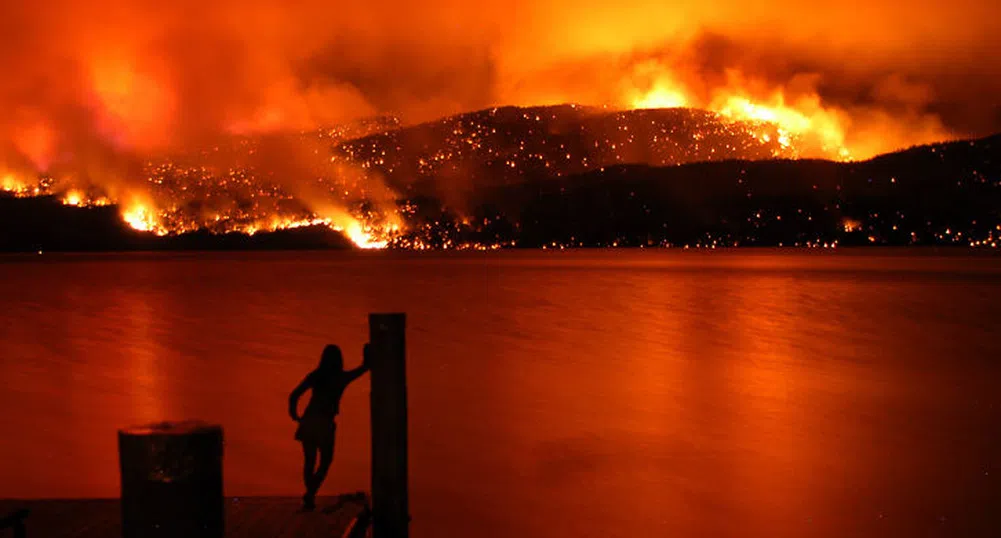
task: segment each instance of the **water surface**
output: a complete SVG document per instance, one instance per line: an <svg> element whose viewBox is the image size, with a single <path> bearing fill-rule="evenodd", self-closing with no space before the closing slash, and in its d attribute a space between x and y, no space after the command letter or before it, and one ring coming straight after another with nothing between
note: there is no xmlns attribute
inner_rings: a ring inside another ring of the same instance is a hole
<svg viewBox="0 0 1001 538"><path fill-rule="evenodd" d="M299 494L299 452L285 405L288 392L316 362L324 343L340 343L350 368L359 361L370 311L405 311L408 318L412 529L415 536L823 536L1001 536L1001 337L1001 258L868 250L830 254L763 251L720 253L637 252L510 252L468 255L301 253L9 257L0 262L0 498L117 496L116 428L170 418L202 418L225 426L225 489L229 495ZM368 377L348 389L342 407L336 456L326 493L369 489Z"/></svg>

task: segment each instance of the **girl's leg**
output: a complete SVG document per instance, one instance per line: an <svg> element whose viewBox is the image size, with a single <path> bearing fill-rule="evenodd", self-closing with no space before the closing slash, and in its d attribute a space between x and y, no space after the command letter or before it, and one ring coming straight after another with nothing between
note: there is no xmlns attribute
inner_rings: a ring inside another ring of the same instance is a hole
<svg viewBox="0 0 1001 538"><path fill-rule="evenodd" d="M302 442L304 460L303 471L303 479L306 491L303 498L304 502L304 508L308 509L312 509L314 505L313 500L315 496L316 490L319 486L316 480L316 468L318 448L315 444L307 442Z"/></svg>
<svg viewBox="0 0 1001 538"><path fill-rule="evenodd" d="M318 467L314 475L315 479L314 484L317 491L326 477L332 462L334 450L334 443L330 442L329 444L325 443L319 446L319 454L320 458Z"/></svg>

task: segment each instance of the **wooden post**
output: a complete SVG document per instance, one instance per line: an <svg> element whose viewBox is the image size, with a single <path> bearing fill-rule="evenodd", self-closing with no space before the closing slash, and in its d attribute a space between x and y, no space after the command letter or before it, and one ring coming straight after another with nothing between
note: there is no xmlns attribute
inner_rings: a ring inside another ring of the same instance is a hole
<svg viewBox="0 0 1001 538"><path fill-rule="evenodd" d="M27 534L26 531L25 518L29 515L29 511L26 509L21 509L9 515L0 518L0 530L8 528L12 528L14 538L26 538Z"/></svg>
<svg viewBox="0 0 1001 538"><path fill-rule="evenodd" d="M372 504L373 538L407 538L409 522L408 492L407 427L407 405L405 365L405 313L369 314L371 350L371 388L370 397L372 445Z"/></svg>
<svg viewBox="0 0 1001 538"><path fill-rule="evenodd" d="M118 434L121 476L122 537L127 538L221 538L224 534L224 511L222 471L223 435L221 427L196 421L170 423L166 422L120 430Z"/></svg>

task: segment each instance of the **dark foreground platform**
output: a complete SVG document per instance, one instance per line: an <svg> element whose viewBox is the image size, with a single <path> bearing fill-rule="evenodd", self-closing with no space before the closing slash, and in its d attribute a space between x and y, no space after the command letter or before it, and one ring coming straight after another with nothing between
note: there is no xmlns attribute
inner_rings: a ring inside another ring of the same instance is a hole
<svg viewBox="0 0 1001 538"><path fill-rule="evenodd" d="M226 538L342 537L363 508L363 500L357 494L317 498L317 510L308 514L300 511L301 499L289 497L231 497L226 499ZM77 500L0 500L0 518L21 509L28 509L30 512L26 519L27 538L117 538L121 536L121 513L118 499L81 499ZM0 538L12 535L10 529L0 530Z"/></svg>

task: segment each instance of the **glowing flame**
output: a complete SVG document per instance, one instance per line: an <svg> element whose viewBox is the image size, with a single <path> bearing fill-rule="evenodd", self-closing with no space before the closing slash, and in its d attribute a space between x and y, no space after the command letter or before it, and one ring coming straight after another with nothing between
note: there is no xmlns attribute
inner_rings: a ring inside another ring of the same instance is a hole
<svg viewBox="0 0 1001 538"><path fill-rule="evenodd" d="M833 154L842 159L850 158L850 153L844 145L844 131L835 113L823 108L816 97L805 101L796 108L787 105L782 94L776 94L768 105L755 102L745 96L733 95L719 98L712 108L724 116L738 120L763 122L775 125L778 131L778 143L785 148L791 147L793 138L805 138L815 140L823 152Z"/></svg>
<svg viewBox="0 0 1001 538"><path fill-rule="evenodd" d="M165 233L158 229L157 221L152 211L144 205L140 203L135 203L123 211L122 218L129 226L138 231L149 232L153 231L160 235Z"/></svg>
<svg viewBox="0 0 1001 538"><path fill-rule="evenodd" d="M258 220L242 221L234 215L218 214L207 216L205 221L193 220L189 217L178 218L172 210L158 212L144 197L134 199L122 207L121 218L132 229L143 232L151 232L161 236L180 234L205 228L215 233L235 232L253 235L259 232L269 232L313 226L324 226L344 235L359 249L382 249L388 246L393 237L398 236L402 228L399 215L377 216L370 214L361 219L338 207L327 208L327 216L306 213L263 215ZM61 203L77 207L104 206L118 202L102 195L92 198L79 189L71 189L60 194ZM0 185L4 190L20 194L29 191L14 175L8 174L0 176Z"/></svg>
<svg viewBox="0 0 1001 538"><path fill-rule="evenodd" d="M814 93L799 97L793 102L788 102L781 88L772 91L767 99L756 99L751 95L763 95L760 91L752 92L745 89L754 86L732 72L729 83L711 92L709 97L699 98L699 94L675 79L669 67L653 62L647 62L638 66L625 83L622 102L632 109L694 107L709 110L734 121L771 124L775 129L758 135L762 142L771 142L774 134L776 143L798 155L803 152L820 156L847 159L852 155L845 146L845 124L838 111L823 106L818 95Z"/></svg>
<svg viewBox="0 0 1001 538"><path fill-rule="evenodd" d="M384 249L388 244L388 240L384 239L376 239L370 231L366 231L359 221L353 221L343 228L334 227L334 229L342 232L358 247L364 249Z"/></svg>
<svg viewBox="0 0 1001 538"><path fill-rule="evenodd" d="M648 92L641 94L637 94L632 100L632 108L639 109L672 108L684 107L688 104L688 100L682 90L674 86L667 81L662 79L657 82Z"/></svg>
<svg viewBox="0 0 1001 538"><path fill-rule="evenodd" d="M844 231L850 233L860 231L862 228L862 223L857 220L849 218L844 218L842 221L842 226Z"/></svg>
<svg viewBox="0 0 1001 538"><path fill-rule="evenodd" d="M401 229L399 217L391 214L386 222L366 222L338 208L325 207L317 211L325 218L321 220L332 229L343 234L357 247L363 249L382 249L388 246L391 238Z"/></svg>
<svg viewBox="0 0 1001 538"><path fill-rule="evenodd" d="M330 226L330 220L318 218L297 219L286 217L276 216L271 218L267 228L271 231L293 229L312 226Z"/></svg>
<svg viewBox="0 0 1001 538"><path fill-rule="evenodd" d="M61 201L64 205L79 207L107 206L113 203L110 199L104 196L90 197L92 196L77 189L70 189L62 194Z"/></svg>
<svg viewBox="0 0 1001 538"><path fill-rule="evenodd" d="M401 229L396 223L383 226L377 226L366 224L360 220L342 211L333 211L333 218L322 218L318 217L295 219L277 216L270 219L266 225L253 225L235 230L252 235L263 229L271 231L283 230L314 226L325 226L344 235L357 247L363 249L385 249L389 244L391 236Z"/></svg>
<svg viewBox="0 0 1001 538"><path fill-rule="evenodd" d="M633 68L630 80L625 82L626 101L635 109L675 108L689 106L690 101L687 90L673 78L668 70L656 61L641 62Z"/></svg>
<svg viewBox="0 0 1001 538"><path fill-rule="evenodd" d="M743 97L731 97L726 100L726 104L719 110L720 113L729 116L735 116L741 119L770 122L778 124L793 131L800 132L807 130L811 122L804 116L798 112L781 106L773 108L754 103Z"/></svg>
<svg viewBox="0 0 1001 538"><path fill-rule="evenodd" d="M11 173L0 174L0 190L10 193L18 197L28 197L43 194L37 183L34 186L30 185L20 177Z"/></svg>
<svg viewBox="0 0 1001 538"><path fill-rule="evenodd" d="M78 191L74 190L70 190L63 196L62 202L66 205L75 206L79 206L83 205L84 201L83 194Z"/></svg>
<svg viewBox="0 0 1001 538"><path fill-rule="evenodd" d="M13 174L5 174L0 177L0 187L3 191L17 193L24 190L24 186Z"/></svg>

